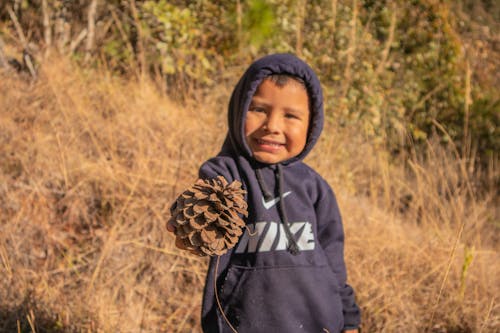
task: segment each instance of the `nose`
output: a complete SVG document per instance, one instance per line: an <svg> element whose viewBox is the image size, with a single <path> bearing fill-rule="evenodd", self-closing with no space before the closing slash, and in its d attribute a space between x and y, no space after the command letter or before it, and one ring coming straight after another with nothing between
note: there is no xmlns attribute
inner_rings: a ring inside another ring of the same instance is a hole
<svg viewBox="0 0 500 333"><path fill-rule="evenodd" d="M264 128L268 131L272 133L275 133L280 131L282 123L282 121L281 117L278 112L274 112L272 111L267 114L265 125L264 123Z"/></svg>

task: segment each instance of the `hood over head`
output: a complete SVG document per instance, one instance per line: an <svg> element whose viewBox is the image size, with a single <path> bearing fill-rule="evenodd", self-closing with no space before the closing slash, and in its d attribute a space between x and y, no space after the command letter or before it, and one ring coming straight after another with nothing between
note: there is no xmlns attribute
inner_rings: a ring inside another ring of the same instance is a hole
<svg viewBox="0 0 500 333"><path fill-rule="evenodd" d="M288 164L303 159L311 150L318 139L323 127L323 100L322 91L319 80L313 70L303 61L291 54L274 54L263 57L252 63L240 79L233 92L230 100L228 112L228 134L224 143L221 153L227 153L232 151L252 160L252 153L246 142L245 137L244 121L252 98L261 82L267 77L274 74L284 74L298 77L302 79L306 86L309 98L310 110L311 115L308 135L305 147L300 154L286 161L281 162L281 164Z"/></svg>

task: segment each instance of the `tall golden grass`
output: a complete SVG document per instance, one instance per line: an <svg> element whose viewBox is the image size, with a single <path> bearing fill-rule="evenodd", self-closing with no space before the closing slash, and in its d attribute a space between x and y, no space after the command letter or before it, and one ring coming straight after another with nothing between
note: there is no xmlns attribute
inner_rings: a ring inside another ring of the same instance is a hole
<svg viewBox="0 0 500 333"><path fill-rule="evenodd" d="M11 72L0 72L0 332L198 332L206 260L191 256L174 248L172 236L165 231L169 205L176 195L195 180L200 163L217 153L225 135L227 102L231 87L221 86L210 96L177 105L160 93L151 81L117 79L105 71L84 70L63 59L53 59L42 65L38 82L30 82ZM478 174L466 158L452 150L429 141L427 154L416 152L407 163L395 163L386 149L361 136L354 126L340 127L333 122L327 122L321 141L306 161L327 179L336 192L343 215L346 233L346 257L350 282L355 288L363 314L364 332L498 332L500 327L499 286L498 217L496 189L479 192L475 184ZM498 176L498 166L492 160L490 180Z"/></svg>

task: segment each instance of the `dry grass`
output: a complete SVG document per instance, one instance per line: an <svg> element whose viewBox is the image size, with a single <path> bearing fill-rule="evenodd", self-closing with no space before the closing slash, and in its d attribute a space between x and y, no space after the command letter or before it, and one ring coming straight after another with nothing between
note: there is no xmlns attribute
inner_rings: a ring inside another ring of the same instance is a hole
<svg viewBox="0 0 500 333"><path fill-rule="evenodd" d="M197 332L206 261L177 251L164 229L169 205L174 196L194 180L200 163L217 152L225 135L226 103L230 90L222 86L214 97L178 106L159 94L152 83L121 80L102 73L80 70L61 58L43 65L39 81L33 84L11 73L0 73L0 259L0 331L51 332ZM347 238L346 255L351 284L356 288L363 313L365 332L422 332L427 329L436 332L496 332L500 327L498 243L498 216L495 189L479 195L474 185L476 173L452 152L430 143L429 154L413 156L407 167L392 165L387 152L360 136L354 128L340 128L327 123L322 140L308 160L335 188L344 217ZM492 165L491 175L497 178L497 165Z"/></svg>

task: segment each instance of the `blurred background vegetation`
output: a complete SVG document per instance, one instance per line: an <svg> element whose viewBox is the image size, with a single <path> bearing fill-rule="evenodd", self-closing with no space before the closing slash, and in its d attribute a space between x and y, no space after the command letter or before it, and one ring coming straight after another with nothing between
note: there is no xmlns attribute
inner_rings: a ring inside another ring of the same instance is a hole
<svg viewBox="0 0 500 333"><path fill-rule="evenodd" d="M85 0L0 0L0 332L198 332L206 258L191 257L176 249L165 228L170 202L195 179L199 164L217 152L225 136L227 104L231 90L246 67L259 56L274 52L292 52L303 58L318 72L324 89L327 121L321 139L307 160L335 189L344 218L349 280L356 290L366 332L451 333L497 332L500 324L499 288L499 214L500 20L499 0L195 0L191 1Z"/></svg>
<svg viewBox="0 0 500 333"><path fill-rule="evenodd" d="M35 67L50 51L66 54L88 66L105 66L121 74L153 77L170 96L179 99L189 99L211 93L214 87L224 82L235 83L234 68L242 69L258 56L274 52L293 52L304 58L319 74L326 94L326 111L330 121L358 126L368 140L374 140L387 147L396 156L432 136L439 136L442 142L453 142L462 156L483 166L499 155L500 139L498 130L500 110L500 36L500 2L490 0L414 0L410 1L368 0L217 0L170 1L100 0L85 1L45 0L13 0L0 3L0 35L5 43L16 45L17 57L24 51L32 57Z"/></svg>

